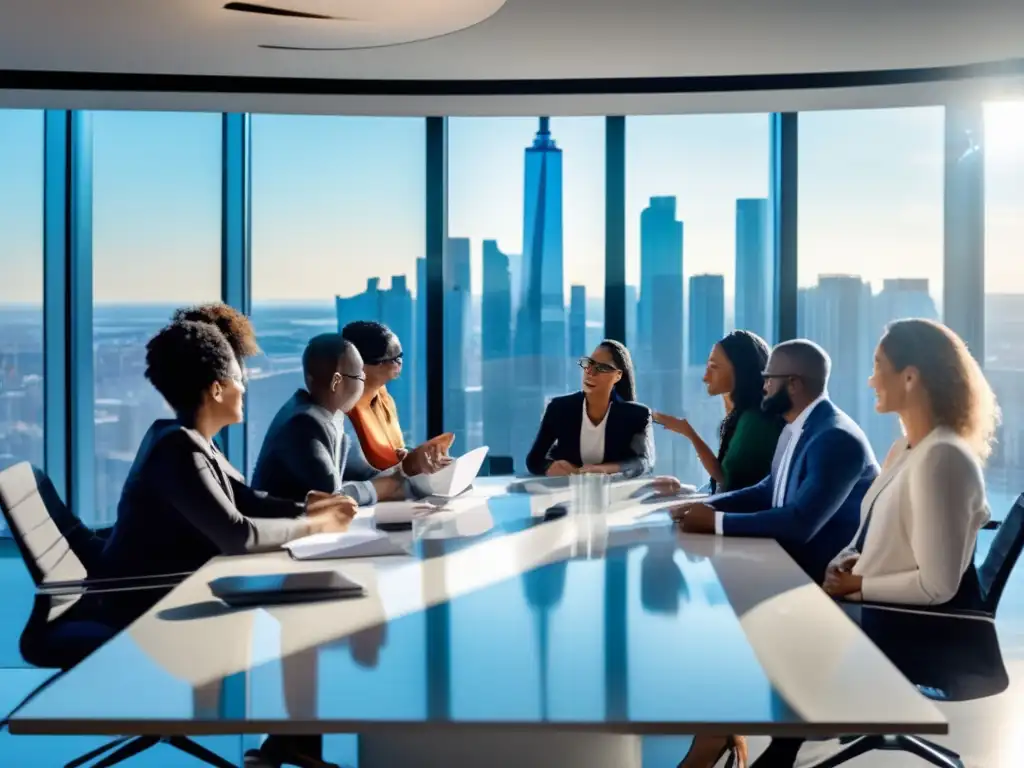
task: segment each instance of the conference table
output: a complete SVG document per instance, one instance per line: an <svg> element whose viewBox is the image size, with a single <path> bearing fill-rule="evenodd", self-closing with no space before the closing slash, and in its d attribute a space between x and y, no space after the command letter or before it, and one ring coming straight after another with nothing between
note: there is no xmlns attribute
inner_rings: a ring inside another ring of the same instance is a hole
<svg viewBox="0 0 1024 768"><path fill-rule="evenodd" d="M284 552L214 559L170 592L135 623L46 689L15 715L9 727L14 734L200 735L260 733L358 733L361 765L639 765L639 738L645 735L722 734L817 736L881 733L944 734L945 719L774 541L689 535L672 525L664 507L673 502L652 496L646 480L616 481L605 513L544 514L570 492L557 481L481 477L469 492L393 538L409 553L375 558L297 561ZM367 587L364 598L232 609L212 597L209 581L227 575L290 573L335 568ZM373 526L372 512L358 516L353 526Z"/></svg>

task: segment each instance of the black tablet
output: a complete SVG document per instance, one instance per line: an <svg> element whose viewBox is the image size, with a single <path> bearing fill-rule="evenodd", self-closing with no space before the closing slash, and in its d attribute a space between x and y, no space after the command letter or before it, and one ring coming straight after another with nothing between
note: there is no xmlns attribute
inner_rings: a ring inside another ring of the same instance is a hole
<svg viewBox="0 0 1024 768"><path fill-rule="evenodd" d="M305 602L362 596L366 594L364 587L338 571L330 570L283 574L268 574L220 577L209 583L213 595L228 605L245 606Z"/></svg>

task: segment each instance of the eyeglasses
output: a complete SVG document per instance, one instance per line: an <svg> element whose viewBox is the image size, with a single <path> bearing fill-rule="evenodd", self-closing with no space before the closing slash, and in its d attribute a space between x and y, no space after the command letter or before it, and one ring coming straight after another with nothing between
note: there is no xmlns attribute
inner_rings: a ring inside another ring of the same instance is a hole
<svg viewBox="0 0 1024 768"><path fill-rule="evenodd" d="M342 372L339 371L339 375L340 375L344 378L358 381L365 382L367 376L363 375L355 375Z"/></svg>
<svg viewBox="0 0 1024 768"><path fill-rule="evenodd" d="M245 387L248 382L248 374L245 372L238 374L231 374L228 378L240 386Z"/></svg>
<svg viewBox="0 0 1024 768"><path fill-rule="evenodd" d="M365 364L372 365L384 365L393 364L402 361L405 352L399 352L397 355L368 362Z"/></svg>
<svg viewBox="0 0 1024 768"><path fill-rule="evenodd" d="M585 371L591 370L598 374L606 374L618 371L619 369L612 365L596 361L589 357L581 357L578 361L579 367Z"/></svg>
<svg viewBox="0 0 1024 768"><path fill-rule="evenodd" d="M804 378L799 374L788 374L784 373L776 374L766 372L762 373L762 378L766 380L775 379L787 379L794 378L799 379Z"/></svg>

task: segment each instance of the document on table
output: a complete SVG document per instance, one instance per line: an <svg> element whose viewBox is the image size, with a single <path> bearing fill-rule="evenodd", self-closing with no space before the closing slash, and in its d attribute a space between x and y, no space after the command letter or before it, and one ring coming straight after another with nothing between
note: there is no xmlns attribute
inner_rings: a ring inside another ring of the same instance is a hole
<svg viewBox="0 0 1024 768"><path fill-rule="evenodd" d="M311 560L373 557L410 554L409 550L395 543L386 533L375 530L358 529L339 533L321 533L301 538L285 544L285 548L295 560Z"/></svg>
<svg viewBox="0 0 1024 768"><path fill-rule="evenodd" d="M488 452L488 446L482 446L454 459L448 466L432 474L423 474L410 478L410 482L419 495L449 498L457 496L467 490L473 483L480 471Z"/></svg>

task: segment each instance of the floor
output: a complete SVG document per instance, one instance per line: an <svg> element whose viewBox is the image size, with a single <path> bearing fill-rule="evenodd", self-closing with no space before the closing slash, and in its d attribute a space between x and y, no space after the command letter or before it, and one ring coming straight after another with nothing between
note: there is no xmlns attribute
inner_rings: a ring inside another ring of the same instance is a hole
<svg viewBox="0 0 1024 768"><path fill-rule="evenodd" d="M1024 765L1024 566L1016 570L1004 595L997 625L1004 662L1010 678L1010 688L999 696L968 703L940 705L951 724L950 736L936 740L959 751L967 768L1009 768ZM29 610L32 590L31 581L10 541L0 538L0 712L6 713L49 674L26 666L19 655L18 638ZM0 766L30 766L34 768L56 768L103 742L101 738L58 737L14 737L5 731L0 734ZM687 737L646 739L643 754L644 768L668 768L675 766L689 744ZM165 746L160 746L126 763L134 768L196 768L197 763ZM925 765L915 758L900 754L874 753L847 764L856 768L899 768ZM253 745L250 737L212 737L198 741L230 761L240 762L243 749ZM325 757L351 767L357 764L355 736L329 736L325 745ZM834 743L810 743L801 753L798 765L809 767L835 749ZM752 739L751 756L760 752L767 740ZM980 542L979 558L985 555L988 538Z"/></svg>

